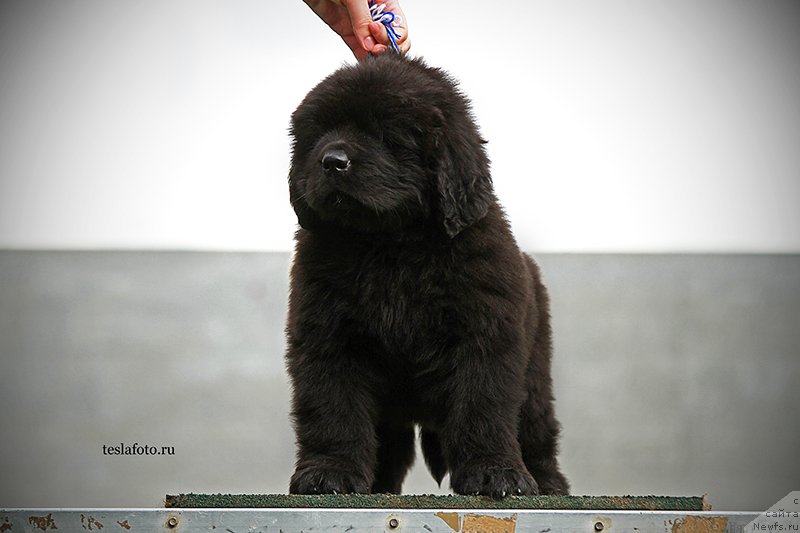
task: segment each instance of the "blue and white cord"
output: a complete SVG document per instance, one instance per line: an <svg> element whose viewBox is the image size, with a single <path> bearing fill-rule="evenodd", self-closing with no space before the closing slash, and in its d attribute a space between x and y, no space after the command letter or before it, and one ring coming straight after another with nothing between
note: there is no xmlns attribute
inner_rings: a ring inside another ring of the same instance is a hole
<svg viewBox="0 0 800 533"><path fill-rule="evenodd" d="M385 11L386 5L385 3L375 5L375 0L370 0L369 7L373 21L382 23L386 29L388 37L394 51L399 53L400 49L397 41L400 37L400 35L395 28L397 25L401 24L402 19L394 14L392 11Z"/></svg>

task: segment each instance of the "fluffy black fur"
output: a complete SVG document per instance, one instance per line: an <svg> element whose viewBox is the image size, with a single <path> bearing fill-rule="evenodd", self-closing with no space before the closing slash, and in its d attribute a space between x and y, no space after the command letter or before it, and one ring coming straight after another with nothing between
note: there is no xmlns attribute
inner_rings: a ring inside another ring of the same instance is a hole
<svg viewBox="0 0 800 533"><path fill-rule="evenodd" d="M298 447L296 470L290 482L291 493L399 493L403 479L414 459L415 425L419 425L424 458L438 483L449 471L453 490L462 494L566 494L569 488L555 458L559 427L553 412L550 371L551 337L547 295L534 261L519 250L492 190L487 155L467 102L447 75L418 61L388 54L337 70L309 93L292 117L293 152L289 180L291 201L300 222L291 277L287 363L293 386L293 411Z"/></svg>

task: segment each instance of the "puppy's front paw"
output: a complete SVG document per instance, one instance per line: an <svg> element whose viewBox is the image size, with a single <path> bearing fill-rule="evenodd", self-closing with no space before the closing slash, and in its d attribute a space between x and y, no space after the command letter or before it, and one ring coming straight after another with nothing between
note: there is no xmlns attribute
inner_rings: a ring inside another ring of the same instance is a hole
<svg viewBox="0 0 800 533"><path fill-rule="evenodd" d="M537 484L533 477L526 471L509 467L485 466L466 468L459 472L454 472L452 478L452 488L456 493L468 495L485 495L496 499L518 495L535 495L539 493Z"/></svg>
<svg viewBox="0 0 800 533"><path fill-rule="evenodd" d="M298 469L291 478L290 487L290 494L333 494L356 493L369 494L369 485L351 472L341 469L315 467L311 466Z"/></svg>
<svg viewBox="0 0 800 533"><path fill-rule="evenodd" d="M537 472L536 477L539 487L540 494L547 495L569 495L569 484L564 476L557 470L553 470L546 473Z"/></svg>

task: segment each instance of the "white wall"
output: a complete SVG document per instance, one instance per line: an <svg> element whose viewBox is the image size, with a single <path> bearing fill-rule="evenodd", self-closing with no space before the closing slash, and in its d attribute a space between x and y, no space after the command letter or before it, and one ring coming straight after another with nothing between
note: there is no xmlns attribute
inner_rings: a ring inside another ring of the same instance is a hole
<svg viewBox="0 0 800 533"><path fill-rule="evenodd" d="M798 5L792 2L664 1L508 1L500 3L404 0L412 31L413 52L454 73L471 99L490 149L497 192L506 206L523 248L545 251L701 251L800 252L800 80ZM0 248L111 248L289 250L295 221L287 200L288 117L307 90L341 63L352 60L348 51L300 0L171 1L107 2L96 0L33 2L18 0L0 3Z"/></svg>

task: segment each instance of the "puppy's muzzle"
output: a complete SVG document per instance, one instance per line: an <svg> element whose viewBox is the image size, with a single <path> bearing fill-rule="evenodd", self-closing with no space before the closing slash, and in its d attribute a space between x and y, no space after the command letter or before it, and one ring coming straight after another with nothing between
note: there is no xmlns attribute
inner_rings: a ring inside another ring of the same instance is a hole
<svg viewBox="0 0 800 533"><path fill-rule="evenodd" d="M344 150L336 148L338 149L330 149L325 151L322 156L321 161L322 168L326 175L331 176L337 176L345 173L351 168L351 162L347 154Z"/></svg>

